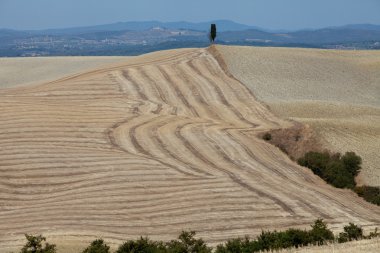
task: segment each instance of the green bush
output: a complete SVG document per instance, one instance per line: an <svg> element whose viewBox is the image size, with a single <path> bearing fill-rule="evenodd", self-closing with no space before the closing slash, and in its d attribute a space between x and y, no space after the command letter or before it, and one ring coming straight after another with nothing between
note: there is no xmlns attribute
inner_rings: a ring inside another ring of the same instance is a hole
<svg viewBox="0 0 380 253"><path fill-rule="evenodd" d="M180 240L173 240L168 243L166 245L168 253L210 253L212 252L212 248L208 247L207 246L205 242L201 239L196 239L194 238L196 233L193 231L188 232L184 231L183 231L178 238Z"/></svg>
<svg viewBox="0 0 380 253"><path fill-rule="evenodd" d="M328 163L323 173L323 179L328 183L338 188L348 188L353 189L355 186L355 177L347 170L342 162L338 160L333 160Z"/></svg>
<svg viewBox="0 0 380 253"><path fill-rule="evenodd" d="M105 242L101 239L98 239L94 241L81 253L110 253L110 247L104 243Z"/></svg>
<svg viewBox="0 0 380 253"><path fill-rule="evenodd" d="M339 153L331 155L326 152L322 153L316 152L307 152L305 156L299 159L298 163L302 166L310 168L315 174L319 176L323 179L328 183L338 188L346 188L353 189L355 186L355 177L359 172L361 168L360 166L362 161L360 157L353 152L348 152L342 157Z"/></svg>
<svg viewBox="0 0 380 253"><path fill-rule="evenodd" d="M142 236L139 240L133 241L135 240L130 240L124 243L120 246L116 252L117 253L165 253L166 251L165 245L161 242L150 241L148 238L143 238Z"/></svg>
<svg viewBox="0 0 380 253"><path fill-rule="evenodd" d="M270 133L266 133L263 135L263 139L266 141L270 141L272 138L271 134Z"/></svg>
<svg viewBox="0 0 380 253"><path fill-rule="evenodd" d="M328 229L326 223L321 219L317 219L312 226L312 228L309 233L310 237L310 242L315 245L321 245L325 244L334 240L334 235L331 230Z"/></svg>
<svg viewBox="0 0 380 253"><path fill-rule="evenodd" d="M352 223L349 223L349 225L344 227L344 232L340 233L338 238L338 242L341 243L354 240L359 240L363 238L363 232L362 228Z"/></svg>
<svg viewBox="0 0 380 253"><path fill-rule="evenodd" d="M360 186L362 187L357 187L355 188L355 192L361 197L365 199L367 201L374 204L379 205L380 205L380 188L378 187L364 186Z"/></svg>
<svg viewBox="0 0 380 253"><path fill-rule="evenodd" d="M244 239L233 239L228 241L224 244L221 244L217 246L215 253L250 253L262 251L270 251L294 247L296 248L313 244L318 245L325 244L334 240L334 236L331 230L329 230L323 220L319 219L312 225L312 229L308 231L297 229L288 229L288 230L279 232L275 231L263 231L255 240L251 240L247 237Z"/></svg>
<svg viewBox="0 0 380 253"><path fill-rule="evenodd" d="M341 157L339 153L331 155L326 152L322 153L316 152L309 152L297 161L300 165L311 169L313 173L319 176L328 183L338 188L347 188L352 189L361 197L372 204L380 205L380 187L374 187L366 186L356 187L355 177L357 176L361 168L362 159L353 152L347 152ZM343 234L341 240L346 240L343 238Z"/></svg>
<svg viewBox="0 0 380 253"><path fill-rule="evenodd" d="M341 159L344 165L345 169L351 173L354 177L357 176L361 168L362 159L353 152L347 152Z"/></svg>
<svg viewBox="0 0 380 253"><path fill-rule="evenodd" d="M331 160L330 154L326 152L325 153L313 152L308 152L303 157L298 160L298 163L302 166L309 168L313 171L313 173L323 178L324 178L324 173L327 167L328 162Z"/></svg>
<svg viewBox="0 0 380 253"><path fill-rule="evenodd" d="M21 253L56 253L56 245L52 244L46 243L46 238L41 235L36 236L25 234L25 236L27 240L27 242L21 250Z"/></svg>

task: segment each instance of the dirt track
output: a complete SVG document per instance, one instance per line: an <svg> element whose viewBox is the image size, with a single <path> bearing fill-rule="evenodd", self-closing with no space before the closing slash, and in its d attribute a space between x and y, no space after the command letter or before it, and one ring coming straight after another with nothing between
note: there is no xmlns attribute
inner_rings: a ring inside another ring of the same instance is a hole
<svg viewBox="0 0 380 253"><path fill-rule="evenodd" d="M365 229L380 225L380 208L366 203L348 190L337 190L327 185L308 170L297 166L276 148L252 136L258 132L291 125L270 113L267 108L258 102L247 87L233 78L220 67L216 49L187 49L154 53L136 58L119 66L90 72L42 85L0 90L0 200L0 250L9 251L22 244L24 233L42 233L52 240L67 241L88 241L100 236L113 243L143 235L165 240L172 239L184 229L191 229L212 244L233 237L258 234L263 229L280 229L290 227L307 227L317 218L323 218L334 228L353 222L363 225Z"/></svg>

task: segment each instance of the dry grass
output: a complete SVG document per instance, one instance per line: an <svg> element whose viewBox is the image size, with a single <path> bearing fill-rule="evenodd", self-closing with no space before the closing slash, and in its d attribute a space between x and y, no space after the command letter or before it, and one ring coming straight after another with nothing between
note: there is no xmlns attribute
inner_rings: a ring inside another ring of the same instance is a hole
<svg viewBox="0 0 380 253"><path fill-rule="evenodd" d="M318 133L326 148L341 152L354 151L360 155L364 160L362 172L358 182L380 187L380 157L377 153L380 149L380 51L345 51L302 49L239 47L230 47L220 46L219 48L232 74L247 85L259 99L267 104L276 115L295 120L310 125Z"/></svg>
<svg viewBox="0 0 380 253"><path fill-rule="evenodd" d="M141 235L157 240L168 240L174 238L183 230L194 230L211 245L236 237L247 235L255 236L263 230L284 229L291 227L306 228L317 218L323 218L336 230L351 221L363 226L366 230L380 225L380 209L355 196L351 191L336 189L326 184L307 169L298 166L279 150L255 136L264 131L286 127L292 124L278 118L256 100L247 87L233 78L219 66L217 50L187 49L160 52L135 58L123 64L74 76L45 84L0 90L0 200L0 252L15 250L24 243L23 233L42 233L51 241L69 242L80 246L100 236L115 245L127 239L134 239Z"/></svg>

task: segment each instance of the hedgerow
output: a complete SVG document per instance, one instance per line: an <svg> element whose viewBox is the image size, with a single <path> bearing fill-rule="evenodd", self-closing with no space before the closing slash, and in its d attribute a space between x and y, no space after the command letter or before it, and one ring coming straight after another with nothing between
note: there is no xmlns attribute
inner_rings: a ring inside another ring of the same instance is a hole
<svg viewBox="0 0 380 253"><path fill-rule="evenodd" d="M231 239L224 243L220 244L214 249L210 247L201 239L196 237L195 231L183 231L177 239L168 242L158 241L153 241L146 237L141 237L136 240L129 240L119 246L115 253L213 253L251 253L263 251L274 251L287 248L296 248L311 245L321 245L333 242L343 243L349 241L355 240L368 239L380 236L376 228L375 232L370 233L368 236L364 236L362 228L352 223L344 227L344 230L336 238L333 233L322 219L317 219L309 230L304 230L291 228L284 231L262 231L261 234L254 239L248 237ZM20 253L56 253L56 246L53 244L43 243L46 239L41 236L26 235L27 243L22 249ZM110 253L110 247L101 239L96 239L81 253Z"/></svg>

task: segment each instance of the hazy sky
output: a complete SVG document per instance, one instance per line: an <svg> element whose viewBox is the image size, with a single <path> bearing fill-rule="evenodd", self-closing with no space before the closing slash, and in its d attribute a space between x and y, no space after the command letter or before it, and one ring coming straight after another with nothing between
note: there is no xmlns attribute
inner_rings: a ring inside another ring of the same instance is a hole
<svg viewBox="0 0 380 253"><path fill-rule="evenodd" d="M27 29L34 29L55 28L103 24L124 21L141 21L148 20L171 21L189 21L198 22L219 19L229 19L238 22L270 29L288 29L313 28L358 23L365 23L380 24L380 0L0 0L0 28Z"/></svg>

